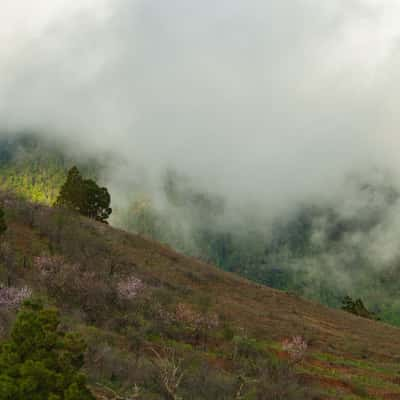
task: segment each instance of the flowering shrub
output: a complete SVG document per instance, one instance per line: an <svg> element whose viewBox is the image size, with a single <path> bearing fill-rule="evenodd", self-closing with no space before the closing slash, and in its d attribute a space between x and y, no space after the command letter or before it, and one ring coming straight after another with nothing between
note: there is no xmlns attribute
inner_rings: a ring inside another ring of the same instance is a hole
<svg viewBox="0 0 400 400"><path fill-rule="evenodd" d="M39 256L34 258L34 265L39 271L42 275L48 275L58 273L61 268L61 266L66 263L65 262L63 258L59 256Z"/></svg>
<svg viewBox="0 0 400 400"><path fill-rule="evenodd" d="M159 322L167 326L169 325L173 325L176 321L175 313L169 311L160 304L160 303L157 302L151 305L154 311L154 318Z"/></svg>
<svg viewBox="0 0 400 400"><path fill-rule="evenodd" d="M303 360L304 357L308 348L308 346L305 340L300 336L295 336L290 339L287 339L283 341L282 346L283 350L287 352L290 358L290 359L293 363L297 363Z"/></svg>
<svg viewBox="0 0 400 400"><path fill-rule="evenodd" d="M137 296L139 292L143 290L145 286L143 282L139 279L135 277L132 276L127 279L118 283L117 288L118 296L123 299L127 299L129 300L134 298Z"/></svg>
<svg viewBox="0 0 400 400"><path fill-rule="evenodd" d="M51 288L55 289L61 293L67 290L73 289L74 292L82 292L86 290L88 286L94 285L96 278L96 274L92 272L82 270L80 264L74 263L68 263L62 256L40 256L34 258L34 265L39 271L40 277L46 285L48 289Z"/></svg>
<svg viewBox="0 0 400 400"><path fill-rule="evenodd" d="M208 329L215 329L219 327L220 323L218 315L215 313L212 313L205 315L203 319L203 325Z"/></svg>
<svg viewBox="0 0 400 400"><path fill-rule="evenodd" d="M6 287L0 286L0 306L3 306L11 308L18 307L27 299L32 296L32 290L26 286L20 288L10 287Z"/></svg>
<svg viewBox="0 0 400 400"><path fill-rule="evenodd" d="M200 324L202 319L200 314L196 312L190 307L185 304L181 303L177 305L175 312L175 317L176 321L195 326Z"/></svg>
<svg viewBox="0 0 400 400"><path fill-rule="evenodd" d="M176 321L184 323L195 329L203 328L208 329L213 329L219 327L219 319L217 314L213 313L202 314L194 310L189 306L185 304L181 303L176 306L175 317Z"/></svg>
<svg viewBox="0 0 400 400"><path fill-rule="evenodd" d="M34 259L34 265L38 271L38 278L46 289L49 296L54 298L65 306L78 306L85 312L86 316L91 322L99 320L102 316L106 314L106 310L112 302L114 298L115 291L112 287L111 283L103 279L101 275L94 272L85 270L79 263L70 263L62 257L56 256L41 256Z"/></svg>
<svg viewBox="0 0 400 400"><path fill-rule="evenodd" d="M82 290L96 278L94 272L82 271L80 264L74 263L76 264L68 263L62 256L40 256L34 258L34 265L39 271L41 277L53 286L56 285L63 286L67 284L67 280L73 283L74 288L77 290ZM58 279L55 282L54 279Z"/></svg>

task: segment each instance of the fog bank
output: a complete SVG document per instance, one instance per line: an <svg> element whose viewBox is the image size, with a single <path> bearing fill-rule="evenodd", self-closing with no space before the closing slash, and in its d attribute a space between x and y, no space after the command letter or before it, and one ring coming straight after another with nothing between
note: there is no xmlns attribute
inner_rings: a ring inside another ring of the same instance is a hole
<svg viewBox="0 0 400 400"><path fill-rule="evenodd" d="M74 155L107 153L109 158L119 160L109 171L117 187L127 187L132 180L140 180L156 191L167 168L171 168L188 176L195 185L225 197L231 205L245 207L257 205L275 215L283 214L302 202L334 201L347 196L346 179L352 174L369 174L376 168L389 170L396 182L400 177L397 147L400 141L397 132L398 119L399 63L400 5L395 0L333 0L327 3L315 0L228 1L92 0L39 0L33 7L28 0L6 1L0 20L0 131L10 134L21 131L34 131L61 144Z"/></svg>

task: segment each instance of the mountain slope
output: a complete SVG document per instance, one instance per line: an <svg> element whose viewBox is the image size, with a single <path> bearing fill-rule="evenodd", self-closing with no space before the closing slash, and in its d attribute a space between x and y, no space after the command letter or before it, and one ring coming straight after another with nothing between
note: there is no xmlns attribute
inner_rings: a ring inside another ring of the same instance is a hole
<svg viewBox="0 0 400 400"><path fill-rule="evenodd" d="M38 294L62 309L66 326L79 330L89 343L87 369L96 393L109 399L114 391L130 391L137 382L143 399L157 398L157 388L142 375L154 376L152 351L167 355L172 348L184 361L187 379L184 384L191 387L202 384L195 380L200 376L198 365L205 363L224 384L224 390L237 384L238 376L245 375L249 393L247 398L261 398L252 393L261 382L255 380L248 360L273 354L284 360L288 356L282 348L282 340L298 335L307 340L308 348L305 358L295 366L300 385L317 388L321 394L304 398L339 398L346 399L369 398L400 398L400 380L398 364L400 356L400 329L357 317L341 311L327 308L290 294L252 283L235 275L221 271L213 266L179 254L151 240L55 210L31 204L3 192L1 200L6 210L9 229L1 247L1 279L17 287L28 285ZM184 398L234 398L231 394L208 394L196 397L183 386ZM11 316L3 310L1 316L5 328ZM214 382L206 384L211 388L223 386ZM242 348L248 349L239 358L237 351ZM120 296L128 291L132 296Z"/></svg>
<svg viewBox="0 0 400 400"><path fill-rule="evenodd" d="M243 210L232 218L228 216L226 200L215 195L199 190L191 180L172 171L166 172L159 194L152 197L140 186L115 188L113 180L105 173L113 170L115 160L99 157L103 161L93 160L77 163L84 176L97 177L109 188L113 196L112 224L151 237L155 240L167 244L185 254L202 258L225 270L234 272L251 280L279 289L293 292L332 307L339 307L345 295L362 299L368 308L385 321L400 325L400 302L396 301L399 290L400 260L396 250L396 217L400 203L400 189L386 176L370 177L371 183L355 180L350 183L356 202L346 198L345 204L335 204L305 205L283 221L264 221L257 212L248 220L246 216L252 215L252 210ZM7 140L0 140L0 188L14 191L32 201L52 205L65 178L67 169L78 161L70 158L58 147L30 134Z"/></svg>

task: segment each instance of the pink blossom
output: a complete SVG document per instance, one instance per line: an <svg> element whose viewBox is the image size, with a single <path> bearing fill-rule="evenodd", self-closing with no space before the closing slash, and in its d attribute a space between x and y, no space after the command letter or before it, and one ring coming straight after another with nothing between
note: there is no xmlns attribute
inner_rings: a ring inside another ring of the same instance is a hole
<svg viewBox="0 0 400 400"><path fill-rule="evenodd" d="M10 287L6 287L0 286L0 306L10 307L11 308L15 307L19 307L22 303L32 295L32 290L26 286L20 288Z"/></svg>
<svg viewBox="0 0 400 400"><path fill-rule="evenodd" d="M81 275L80 268L80 264L70 264L61 256L49 256L43 255L45 256L39 256L34 258L34 265L39 271L42 276L54 275L61 272L66 270L73 271L78 275Z"/></svg>
<svg viewBox="0 0 400 400"><path fill-rule="evenodd" d="M48 256L44 255L46 256L39 256L34 258L34 266L39 269L40 273L44 275L46 275L56 273L65 262L63 258L59 256Z"/></svg>
<svg viewBox="0 0 400 400"><path fill-rule="evenodd" d="M143 282L139 279L135 277L131 276L125 280L118 283L117 288L118 294L120 298L127 299L129 300L134 298L143 290L145 286Z"/></svg>
<svg viewBox="0 0 400 400"><path fill-rule="evenodd" d="M200 328L213 329L219 327L219 319L217 314L215 313L202 314L192 309L189 305L182 303L177 305L175 313L175 317L176 321L184 323L196 329Z"/></svg>
<svg viewBox="0 0 400 400"><path fill-rule="evenodd" d="M303 337L299 336L295 336L290 339L287 339L282 342L282 346L283 350L287 352L292 362L296 363L301 361L303 359L308 348L308 346L306 342Z"/></svg>

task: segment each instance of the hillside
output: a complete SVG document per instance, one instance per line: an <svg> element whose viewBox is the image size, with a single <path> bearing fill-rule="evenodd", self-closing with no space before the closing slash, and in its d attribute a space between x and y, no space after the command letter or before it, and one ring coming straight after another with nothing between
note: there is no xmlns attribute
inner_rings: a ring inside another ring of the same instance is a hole
<svg viewBox="0 0 400 400"><path fill-rule="evenodd" d="M0 188L13 191L27 199L44 204L53 204L70 166L76 163L85 176L99 177L104 185L110 188L113 200L112 225L134 233L139 233L167 245L184 254L203 259L226 271L234 272L253 281L278 289L291 292L331 307L340 307L343 298L348 295L354 298L362 298L368 308L385 321L400 326L400 304L397 300L400 263L395 244L381 253L396 237L396 227L392 226L400 201L399 188L385 176L369 177L371 182L357 180L350 182L356 199L355 206L351 201L336 205L328 204L309 204L291 213L290 217L275 221L266 221L246 209L240 214L228 215L227 199L200 190L186 177L171 171L167 172L162 183L161 193L153 197L139 186L125 186L116 188L114 182L118 177L111 178L115 160L109 165L101 158L83 161L74 160L61 149L47 141L30 134L0 141ZM132 175L140 178L140 173L134 170ZM349 205L353 212L343 212ZM163 205L162 209L158 205L157 197Z"/></svg>
<svg viewBox="0 0 400 400"><path fill-rule="evenodd" d="M79 330L88 344L86 368L93 390L100 399L117 399L116 393L125 394L126 398L157 399L170 398L162 394L156 379L157 354L169 365L175 362L185 372L178 398L191 399L291 399L310 398L333 399L400 399L400 378L398 364L400 356L400 331L396 328L312 303L296 296L253 283L198 260L181 255L164 246L150 240L69 214L29 203L3 192L1 199L6 211L9 228L1 246L1 279L15 287L28 286L48 303L57 305L61 309L65 328ZM295 375L282 366L290 355L282 347L282 342L297 335L303 337L309 346L304 358L295 364ZM1 334L5 337L14 313L1 308L0 312L2 327ZM273 387L293 391L280 397L267 394ZM271 361L278 360L278 373L271 372ZM299 388L306 388L308 392L301 397Z"/></svg>

